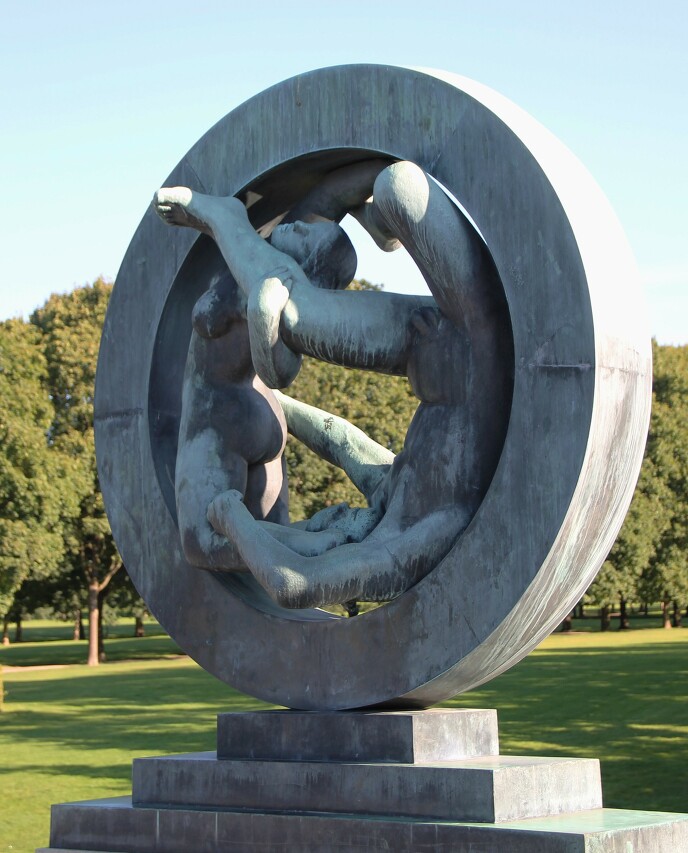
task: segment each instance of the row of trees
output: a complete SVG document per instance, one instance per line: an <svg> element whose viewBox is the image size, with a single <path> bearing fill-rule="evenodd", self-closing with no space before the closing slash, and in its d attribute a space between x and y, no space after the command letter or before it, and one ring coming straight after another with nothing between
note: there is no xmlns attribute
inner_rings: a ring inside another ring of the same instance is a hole
<svg viewBox="0 0 688 853"><path fill-rule="evenodd" d="M89 614L89 664L97 664L102 653L102 602L111 579L123 567L110 532L96 475L93 422L93 391L100 334L112 285L100 280L88 287L79 288L66 295L53 295L42 308L33 313L29 322L10 320L0 324L0 391L4 403L0 421L0 611L4 618L3 633L5 642L10 619L21 625L22 616L48 604L58 613L73 615L78 627L84 606Z"/></svg>
<svg viewBox="0 0 688 853"><path fill-rule="evenodd" d="M664 626L681 625L681 613L688 605L688 347L659 346L653 343L653 405L649 435L638 484L628 513L616 542L586 597L588 602L600 608L603 629L607 628L612 607L619 607L620 628L628 628L628 615L631 604L647 606L648 602L661 602Z"/></svg>
<svg viewBox="0 0 688 853"><path fill-rule="evenodd" d="M97 664L102 655L102 612L107 595L122 610L141 616L145 607L127 578L113 541L97 482L93 427L93 391L99 338L112 285L101 280L65 295L54 295L27 321L11 320L0 323L0 392L4 404L0 416L0 614L4 621L4 637L12 620L21 626L21 617L45 606L74 622L76 638L82 636L81 614L87 609L89 621L89 664ZM600 609L605 628L612 608L620 607L622 627L626 625L628 610L633 604L661 601L666 620L680 621L680 611L688 605L688 564L686 556L688 513L686 486L688 470L688 347L655 347L654 407L646 455L631 508L616 544L584 600ZM378 441L398 453L417 402L404 379L356 371L346 371L309 359L289 392L310 403L324 405L358 425ZM297 442L290 440L287 451L292 517L301 518L338 501L357 502L361 498L343 473L316 457Z"/></svg>

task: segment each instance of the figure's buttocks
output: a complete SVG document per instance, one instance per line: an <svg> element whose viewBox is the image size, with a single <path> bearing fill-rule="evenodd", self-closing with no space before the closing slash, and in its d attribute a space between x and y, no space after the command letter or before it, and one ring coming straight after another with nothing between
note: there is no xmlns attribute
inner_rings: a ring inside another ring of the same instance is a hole
<svg viewBox="0 0 688 853"><path fill-rule="evenodd" d="M283 413L272 392L255 376L252 381L246 381L229 385L214 386L209 384L206 390L213 398L208 410L208 425L213 431L222 436L225 450L239 453L249 466L267 463L281 456L286 443L287 429Z"/></svg>

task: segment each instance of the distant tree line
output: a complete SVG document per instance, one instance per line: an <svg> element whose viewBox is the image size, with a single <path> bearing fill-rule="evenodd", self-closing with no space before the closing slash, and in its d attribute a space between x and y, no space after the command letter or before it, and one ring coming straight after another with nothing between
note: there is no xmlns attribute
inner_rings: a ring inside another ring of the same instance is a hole
<svg viewBox="0 0 688 853"><path fill-rule="evenodd" d="M42 607L49 607L56 613L74 618L75 636L82 636L81 616L85 609L89 619L89 664L96 665L102 657L102 616L104 600L113 577L122 569L122 561L114 545L97 480L93 428L93 392L100 334L112 286L99 279L91 286L78 288L66 295L54 295L25 322L17 319L0 324L0 388L4 404L0 434L0 612L3 616L3 642L7 642L9 621L15 621L20 636L22 617Z"/></svg>
<svg viewBox="0 0 688 853"><path fill-rule="evenodd" d="M129 580L110 531L96 474L93 422L93 393L98 345L112 285L100 280L64 295L54 295L26 321L17 319L0 322L0 555L0 608L4 643L9 641L9 626L14 623L20 640L22 618L39 610L73 620L75 639L84 638L83 614L88 615L89 665L103 659L103 612L106 601L119 613L134 616L140 633L145 606ZM688 605L688 504L686 490L688 467L688 347L654 346L654 402L651 426L641 475L627 519L599 575L580 604L599 608L603 627L608 627L611 612L619 607L621 628L627 625L629 608L661 602L665 624L681 625L681 613ZM394 452L400 452L408 424L417 405L406 379L338 368L306 358L303 369L288 393L347 418ZM292 517L298 519L339 501L358 503L362 498L344 474L290 438L286 451ZM372 287L363 281L353 287Z"/></svg>
<svg viewBox="0 0 688 853"><path fill-rule="evenodd" d="M630 606L647 608L651 603L660 602L664 627L681 626L683 613L688 605L688 346L660 346L653 342L653 404L649 434L639 479L628 514L613 548L583 602L600 608L601 628L608 629L611 609L619 607L619 628L627 628Z"/></svg>

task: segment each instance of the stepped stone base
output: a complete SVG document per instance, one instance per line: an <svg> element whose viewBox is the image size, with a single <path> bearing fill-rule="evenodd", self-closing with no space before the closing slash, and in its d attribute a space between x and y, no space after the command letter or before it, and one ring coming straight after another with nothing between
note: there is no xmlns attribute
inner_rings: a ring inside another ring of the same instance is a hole
<svg viewBox="0 0 688 853"><path fill-rule="evenodd" d="M419 764L281 762L218 760L214 752L133 760L133 804L141 807L162 805L184 807L361 814L491 823L602 807L599 762L587 759L493 757Z"/></svg>
<svg viewBox="0 0 688 853"><path fill-rule="evenodd" d="M133 807L129 797L53 806L50 848L43 848L42 853L71 850L116 853L210 853L249 851L316 853L341 850L384 851L444 851L454 853L628 853L660 853L688 850L688 816L664 813L598 809L546 818L536 818L491 825L459 822L382 818L373 816L318 814L286 814Z"/></svg>
<svg viewBox="0 0 688 853"><path fill-rule="evenodd" d="M218 714L217 753L219 759L234 759L336 762L346 761L416 763L499 755L497 714L495 710L452 709L430 709L421 711L389 712L309 712L289 711L241 712Z"/></svg>
<svg viewBox="0 0 688 853"><path fill-rule="evenodd" d="M584 759L499 757L496 718L494 711L335 712L333 714L270 712L219 716L218 752L134 760L133 796L52 806L50 851L105 853L217 853L224 851L375 851L444 851L458 853L659 853L688 849L688 815L603 809L598 762ZM269 761L271 734L275 745L273 758Z"/></svg>

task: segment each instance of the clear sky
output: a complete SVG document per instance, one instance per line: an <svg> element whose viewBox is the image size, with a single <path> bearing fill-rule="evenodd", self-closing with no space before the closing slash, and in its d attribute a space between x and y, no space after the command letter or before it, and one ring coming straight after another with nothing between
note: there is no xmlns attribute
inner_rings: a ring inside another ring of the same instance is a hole
<svg viewBox="0 0 688 853"><path fill-rule="evenodd" d="M648 2L604 0L550 0L416 1L350 0L339 2L205 0L194 4L175 0L99 1L0 0L0 148L3 170L0 216L0 319L30 312L54 291L65 291L103 275L114 279L130 239L155 190L194 142L225 113L257 92L294 74L329 65L362 62L433 67L456 72L492 87L523 107L564 141L585 164L611 200L632 244L645 284L651 330L662 343L688 343L688 165L688 5L677 0ZM396 289L412 286L406 266L379 266L372 252L360 258L358 274Z"/></svg>

